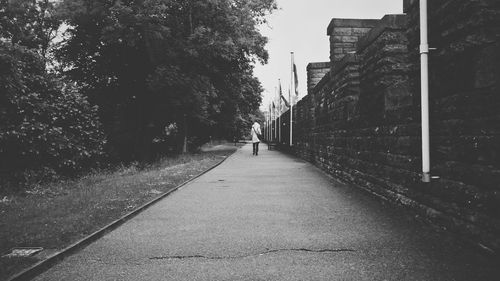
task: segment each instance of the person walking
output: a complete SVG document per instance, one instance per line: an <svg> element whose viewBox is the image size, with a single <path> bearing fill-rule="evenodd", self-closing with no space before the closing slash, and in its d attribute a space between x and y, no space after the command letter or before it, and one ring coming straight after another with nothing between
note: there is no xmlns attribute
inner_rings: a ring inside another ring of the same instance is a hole
<svg viewBox="0 0 500 281"><path fill-rule="evenodd" d="M258 154L260 140L259 137L262 133L261 132L260 124L255 120L253 125L252 126L251 132L253 148L253 155L257 156Z"/></svg>

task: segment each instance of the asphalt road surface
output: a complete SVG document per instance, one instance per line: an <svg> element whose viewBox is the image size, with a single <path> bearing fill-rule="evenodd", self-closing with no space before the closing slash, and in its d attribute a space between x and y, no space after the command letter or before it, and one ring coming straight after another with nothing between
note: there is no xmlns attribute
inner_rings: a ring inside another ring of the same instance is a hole
<svg viewBox="0 0 500 281"><path fill-rule="evenodd" d="M175 192L108 234L40 275L34 280L291 280L500 280L499 262L417 222L397 208L384 205L378 200L353 187L335 181L308 163L276 151L268 151L262 143L259 156L252 156L251 145L244 146L218 167Z"/></svg>

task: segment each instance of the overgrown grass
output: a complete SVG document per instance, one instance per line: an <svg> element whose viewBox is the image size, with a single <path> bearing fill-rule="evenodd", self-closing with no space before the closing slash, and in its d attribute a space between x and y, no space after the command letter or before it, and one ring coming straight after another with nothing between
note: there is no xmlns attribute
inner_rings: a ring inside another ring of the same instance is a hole
<svg viewBox="0 0 500 281"><path fill-rule="evenodd" d="M112 172L103 172L87 176L75 181L58 183L30 190L26 195L0 198L0 253L4 253L12 247L33 246L43 247L44 249L59 250L84 237L143 204L211 167L236 150L229 146L224 149L180 156L175 158L166 158L144 169L139 170L136 166L125 167ZM0 258L0 281L36 262L37 259L22 259Z"/></svg>

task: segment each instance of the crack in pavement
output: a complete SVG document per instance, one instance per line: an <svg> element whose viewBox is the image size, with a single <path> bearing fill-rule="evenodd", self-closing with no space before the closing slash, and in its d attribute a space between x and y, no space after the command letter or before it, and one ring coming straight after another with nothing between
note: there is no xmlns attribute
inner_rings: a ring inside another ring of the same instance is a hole
<svg viewBox="0 0 500 281"><path fill-rule="evenodd" d="M349 252L353 252L356 250L347 248L331 249L318 249L296 248L292 248L290 249L276 249L268 250L263 252L245 255L235 256L216 256L194 255L189 255L163 256L151 257L148 259L152 260L175 259L189 259L198 258L215 260L230 259L240 259L255 256L260 256L273 253L282 252L303 252L324 253L328 253Z"/></svg>

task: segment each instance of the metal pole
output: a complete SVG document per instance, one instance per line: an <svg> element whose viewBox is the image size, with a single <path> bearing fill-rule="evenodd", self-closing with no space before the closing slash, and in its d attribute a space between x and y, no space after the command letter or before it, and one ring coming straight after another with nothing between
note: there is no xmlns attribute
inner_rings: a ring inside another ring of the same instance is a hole
<svg viewBox="0 0 500 281"><path fill-rule="evenodd" d="M289 93L290 111L290 146L293 146L293 104L291 90ZM295 83L294 82L294 75L293 71L294 71L293 67L294 63L294 54L295 53L291 52L291 85L291 89L294 90L293 88Z"/></svg>
<svg viewBox="0 0 500 281"><path fill-rule="evenodd" d="M271 139L271 125L270 127L271 123L271 106L269 106L268 119L268 139L266 140L270 141Z"/></svg>
<svg viewBox="0 0 500 281"><path fill-rule="evenodd" d="M420 46L421 68L421 118L422 140L422 182L430 182L430 161L429 128L429 90L428 67L428 59L429 47L428 43L427 8L427 0L420 0L420 40L421 42Z"/></svg>
<svg viewBox="0 0 500 281"><path fill-rule="evenodd" d="M278 140L280 144L281 142L281 100L280 100L278 108Z"/></svg>
<svg viewBox="0 0 500 281"><path fill-rule="evenodd" d="M269 105L268 120L268 136L267 140L270 141L271 139L271 130L270 126L271 122L271 105Z"/></svg>
<svg viewBox="0 0 500 281"><path fill-rule="evenodd" d="M276 105L277 101L276 102L276 97L278 94L278 90L276 86L275 88L275 109L274 107L275 113L275 141L278 141L278 121L279 117L278 108Z"/></svg>
<svg viewBox="0 0 500 281"><path fill-rule="evenodd" d="M270 111L268 111L267 116L268 116L267 123L267 141L271 140L270 139L270 128L269 123L270 125L270 120L271 116L270 115Z"/></svg>
<svg viewBox="0 0 500 281"><path fill-rule="evenodd" d="M271 103L269 105L269 117L270 115L269 122L269 141L273 142L273 103L271 99Z"/></svg>
<svg viewBox="0 0 500 281"><path fill-rule="evenodd" d="M272 120L271 105L269 107L269 112L268 129L268 141L271 141L271 136L272 128L271 123L272 125Z"/></svg>
<svg viewBox="0 0 500 281"><path fill-rule="evenodd" d="M279 78L279 82L278 99L278 125L279 135L278 140L281 145L281 112L282 114L281 105L281 85L280 80Z"/></svg>
<svg viewBox="0 0 500 281"><path fill-rule="evenodd" d="M274 114L273 101L271 101L271 141L274 141Z"/></svg>
<svg viewBox="0 0 500 281"><path fill-rule="evenodd" d="M280 144L281 142L281 101L279 105L279 109L278 124L279 135L278 138Z"/></svg>
<svg viewBox="0 0 500 281"><path fill-rule="evenodd" d="M267 139L267 130L268 116L267 112L264 112L265 117L264 126L264 134L266 141Z"/></svg>
<svg viewBox="0 0 500 281"><path fill-rule="evenodd" d="M269 126L270 122L270 110L267 114L268 117L267 122L267 141L269 141L270 137L270 132L269 134L270 130Z"/></svg>

